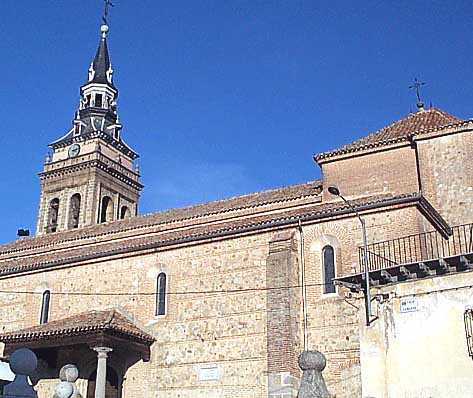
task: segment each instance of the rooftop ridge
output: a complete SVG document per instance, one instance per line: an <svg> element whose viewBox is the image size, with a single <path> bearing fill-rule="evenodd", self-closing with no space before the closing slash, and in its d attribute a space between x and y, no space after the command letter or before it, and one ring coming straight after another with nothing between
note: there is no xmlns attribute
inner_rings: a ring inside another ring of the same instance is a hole
<svg viewBox="0 0 473 398"><path fill-rule="evenodd" d="M463 120L458 118L444 111L437 108L432 108L408 114L407 116L392 123L351 143L334 150L324 152L314 155L314 159L317 163L321 160L345 154L358 152L367 149L380 147L396 143L407 141L414 136L425 133L444 130L459 125L468 123L471 119ZM418 122L420 126L412 125Z"/></svg>
<svg viewBox="0 0 473 398"><path fill-rule="evenodd" d="M283 214L262 216L248 220L230 221L224 225L219 225L210 227L199 226L181 231L169 231L165 234L136 236L128 240L126 245L121 241L96 246L96 251L90 253L89 248L76 247L58 256L57 252L40 253L34 260L28 257L3 259L0 265L0 276L26 272L96 259L106 256L122 255L132 251L164 248L173 245L195 243L209 239L220 238L224 239L231 235L239 233L249 233L264 228L286 228L296 225L299 220L309 222L328 217L352 213L352 208L341 201L330 201L310 208L292 209ZM363 197L352 200L351 204L357 208L369 211L379 207L390 206L407 205L420 201L419 193L407 193L402 195L385 194Z"/></svg>
<svg viewBox="0 0 473 398"><path fill-rule="evenodd" d="M272 193L280 193L284 194L285 190L289 191L293 188L302 187L307 187L309 190L322 185L321 179L308 182L280 187L262 191L250 193L184 207L164 210L141 215L132 219L124 220L118 220L108 223L85 227L80 229L64 231L53 234L42 235L19 241L8 243L0 247L0 256L17 253L80 240L126 232L158 226L163 225L170 225L174 223L200 219L220 214L230 213L236 211L261 207L277 203L290 202L313 196L320 196L320 192L301 192L297 195L290 195L287 197L279 197L245 205L237 206L205 212L197 213L182 217L172 217L169 219L160 220L158 219L147 223L146 221L151 218L155 218L161 215L165 216L173 212L185 212L194 209L198 209L213 204L224 204L236 199L244 199L252 196L255 197L265 195ZM97 229L102 230L95 233L91 232ZM104 227L112 227L110 230ZM120 224L125 227L119 228ZM75 235L71 237L71 232ZM132 224L127 227L126 224ZM52 239L55 237L60 239Z"/></svg>

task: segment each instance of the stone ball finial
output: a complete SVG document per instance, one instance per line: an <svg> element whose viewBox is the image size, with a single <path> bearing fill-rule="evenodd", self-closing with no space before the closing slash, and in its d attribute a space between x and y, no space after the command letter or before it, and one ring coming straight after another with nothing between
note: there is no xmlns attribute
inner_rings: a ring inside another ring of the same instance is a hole
<svg viewBox="0 0 473 398"><path fill-rule="evenodd" d="M59 376L61 381L74 383L78 378L79 377L79 373L78 369L75 365L71 364L65 364L60 370Z"/></svg>
<svg viewBox="0 0 473 398"><path fill-rule="evenodd" d="M312 351L305 351L301 353L298 360L300 368L303 370L307 370L312 369L322 372L325 368L327 363L326 358L321 352L314 350Z"/></svg>
<svg viewBox="0 0 473 398"><path fill-rule="evenodd" d="M109 26L105 24L104 23L101 27L101 31L103 39L104 38L106 38L107 33L109 30Z"/></svg>
<svg viewBox="0 0 473 398"><path fill-rule="evenodd" d="M74 392L74 389L72 384L66 381L62 381L56 386L55 391L55 397L58 398L71 398Z"/></svg>
<svg viewBox="0 0 473 398"><path fill-rule="evenodd" d="M10 357L10 367L13 373L20 375L32 376L37 366L38 361L36 356L34 352L28 349L19 349L14 351Z"/></svg>

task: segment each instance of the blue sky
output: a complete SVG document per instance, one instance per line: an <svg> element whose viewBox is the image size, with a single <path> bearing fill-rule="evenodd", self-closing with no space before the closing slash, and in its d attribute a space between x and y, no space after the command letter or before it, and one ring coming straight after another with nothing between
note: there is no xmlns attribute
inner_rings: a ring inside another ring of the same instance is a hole
<svg viewBox="0 0 473 398"><path fill-rule="evenodd" d="M110 18L109 48L115 72L115 82L120 91L119 114L124 126L123 137L141 156L139 161L145 187L140 206L141 214L320 178L320 171L312 159L313 154L338 147L405 116L415 105L415 95L408 87L416 76L427 82L423 94L424 100L461 118L473 117L473 4L469 1L396 1L236 0L167 1L145 0L116 0ZM78 87L85 82L88 67L98 46L102 0L1 0L0 5L1 97L0 118L1 122L2 218L0 232L0 243L15 240L17 227L35 229L40 188L37 173L41 171L48 144L63 135L70 127L78 102Z"/></svg>

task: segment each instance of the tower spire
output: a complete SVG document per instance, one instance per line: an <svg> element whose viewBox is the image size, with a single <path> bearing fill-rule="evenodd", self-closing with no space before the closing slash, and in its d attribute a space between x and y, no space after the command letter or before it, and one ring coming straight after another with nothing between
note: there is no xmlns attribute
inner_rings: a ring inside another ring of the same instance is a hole
<svg viewBox="0 0 473 398"><path fill-rule="evenodd" d="M107 42L107 34L109 30L108 25L101 25L101 32L102 36L94 59L89 70L89 77L88 82L108 84L114 87L113 82L113 70L111 65Z"/></svg>
<svg viewBox="0 0 473 398"><path fill-rule="evenodd" d="M113 70L111 66L109 53L107 43L107 34L109 31L108 17L110 8L115 5L110 0L104 0L104 12L102 18L103 23L101 26L101 40L94 59L89 69L88 83L95 83L108 84L114 88L113 81Z"/></svg>
<svg viewBox="0 0 473 398"><path fill-rule="evenodd" d="M109 28L107 17L112 4L111 0L104 0L105 7L100 30L101 34L98 48L89 69L88 79L80 88L80 97L79 108L75 113L72 126L64 136L50 144L52 155L47 158L41 175L42 183L41 199L37 230L38 235L106 222L137 215L137 209L140 192L142 188L139 172L134 170L134 161L139 155L124 142L121 132L123 127L118 117L117 108L118 91L115 87L112 79L113 75L107 43Z"/></svg>

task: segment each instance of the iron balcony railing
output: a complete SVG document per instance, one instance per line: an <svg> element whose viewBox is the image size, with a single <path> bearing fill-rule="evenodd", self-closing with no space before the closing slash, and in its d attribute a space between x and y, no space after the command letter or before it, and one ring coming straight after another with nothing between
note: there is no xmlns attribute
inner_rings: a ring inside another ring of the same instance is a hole
<svg viewBox="0 0 473 398"><path fill-rule="evenodd" d="M374 271L392 267L398 265L408 264L469 253L473 252L473 224L466 224L452 227L452 235L447 239L442 236L439 232L435 231L411 235L386 241L374 243L367 246L369 271ZM359 247L359 273L364 272L365 266L363 247Z"/></svg>

